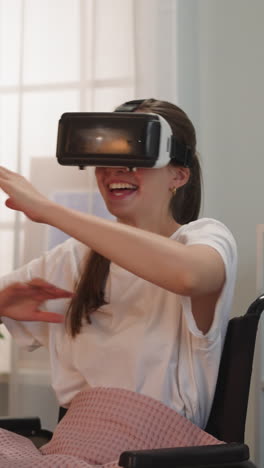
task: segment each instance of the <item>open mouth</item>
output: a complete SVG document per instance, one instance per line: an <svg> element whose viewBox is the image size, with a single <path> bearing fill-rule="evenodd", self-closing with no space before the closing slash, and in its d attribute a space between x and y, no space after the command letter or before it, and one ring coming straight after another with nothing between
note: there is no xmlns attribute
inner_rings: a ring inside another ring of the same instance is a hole
<svg viewBox="0 0 264 468"><path fill-rule="evenodd" d="M138 188L138 186L133 184L125 183L112 183L108 185L108 187L109 191L114 195L119 196L123 195L127 195L131 193L136 191Z"/></svg>

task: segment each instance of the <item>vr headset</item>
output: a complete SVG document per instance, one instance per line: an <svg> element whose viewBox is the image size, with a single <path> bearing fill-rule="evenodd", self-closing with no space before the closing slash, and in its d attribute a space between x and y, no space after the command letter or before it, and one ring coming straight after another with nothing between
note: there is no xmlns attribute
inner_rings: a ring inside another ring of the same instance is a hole
<svg viewBox="0 0 264 468"><path fill-rule="evenodd" d="M149 113L134 112L144 100L128 101L113 112L103 113L90 112L86 113L64 113L59 122L56 157L61 165L76 166L83 170L86 166L125 167L132 169L138 167L153 168L165 167L171 160L188 168L191 163L191 149L177 141L173 134L169 124L161 115Z"/></svg>

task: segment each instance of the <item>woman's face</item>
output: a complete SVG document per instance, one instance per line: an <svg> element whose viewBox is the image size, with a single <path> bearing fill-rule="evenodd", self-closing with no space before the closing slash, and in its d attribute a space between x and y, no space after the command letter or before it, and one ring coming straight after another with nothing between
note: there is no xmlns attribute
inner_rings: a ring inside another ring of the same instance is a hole
<svg viewBox="0 0 264 468"><path fill-rule="evenodd" d="M171 188L183 185L182 180L183 168L177 168L170 166L157 169L139 168L135 171L128 171L127 168L109 167L97 167L95 173L99 189L103 197L109 211L121 221L139 226L146 223L146 220L158 221L170 216L168 209L171 196ZM178 172L182 176L179 178Z"/></svg>

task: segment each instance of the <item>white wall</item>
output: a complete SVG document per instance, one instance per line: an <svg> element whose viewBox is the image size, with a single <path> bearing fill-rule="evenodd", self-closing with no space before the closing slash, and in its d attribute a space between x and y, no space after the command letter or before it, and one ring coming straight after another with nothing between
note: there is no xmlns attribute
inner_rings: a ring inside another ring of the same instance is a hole
<svg viewBox="0 0 264 468"><path fill-rule="evenodd" d="M264 2L260 0L178 0L179 51L178 52L180 72L179 79L179 92L180 104L189 114L197 126L199 149L202 155L205 192L204 214L215 217L225 222L231 229L237 240L240 257L237 289L234 306L234 314L238 315L245 312L246 308L256 295L256 225L264 222L263 176L264 172L263 132L264 112L264 56L263 52L264 36ZM255 416L258 391L258 372L255 372L250 398L250 404L247 423L246 441L250 445L252 457L257 459L259 435ZM254 365L259 365L257 356Z"/></svg>

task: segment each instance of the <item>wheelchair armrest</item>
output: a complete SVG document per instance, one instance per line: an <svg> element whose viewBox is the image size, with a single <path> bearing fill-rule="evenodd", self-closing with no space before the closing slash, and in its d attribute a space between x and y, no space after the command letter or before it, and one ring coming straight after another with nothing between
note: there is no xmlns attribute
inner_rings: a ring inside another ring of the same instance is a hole
<svg viewBox="0 0 264 468"><path fill-rule="evenodd" d="M150 450L128 451L122 453L119 459L119 466L126 468L175 468L177 465L177 468L218 468L222 467L239 468L254 468L255 465L248 461L249 457L249 450L246 444L231 443L229 444L203 446L198 446L158 449Z"/></svg>
<svg viewBox="0 0 264 468"><path fill-rule="evenodd" d="M37 432L41 429L41 425L40 418L36 417L23 417L19 418L5 417L1 417L0 420L0 428L1 428L14 432L25 435L30 435Z"/></svg>
<svg viewBox="0 0 264 468"><path fill-rule="evenodd" d="M41 423L40 418L36 417L24 417L18 418L2 417L0 420L0 428L5 429L23 436L31 440L34 445L38 448L50 441L52 437L53 433L49 430L41 429Z"/></svg>

